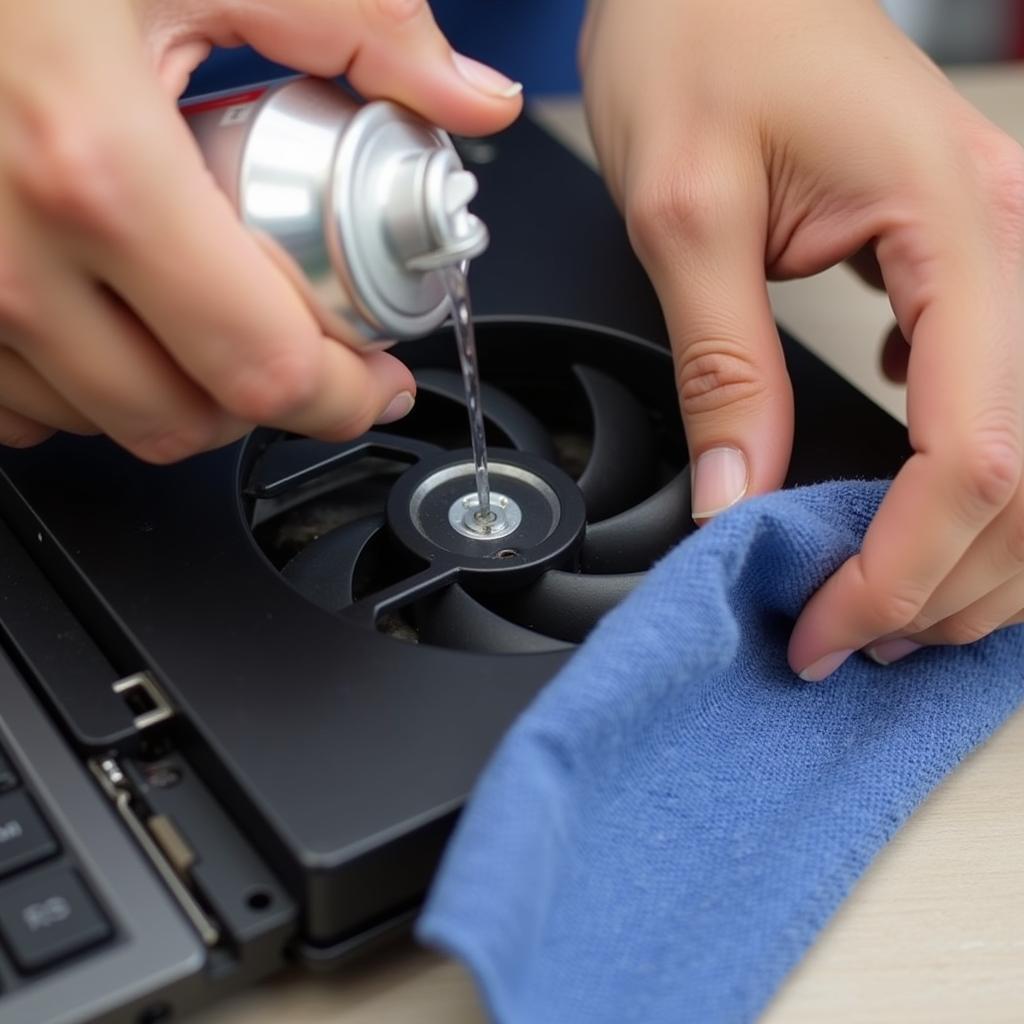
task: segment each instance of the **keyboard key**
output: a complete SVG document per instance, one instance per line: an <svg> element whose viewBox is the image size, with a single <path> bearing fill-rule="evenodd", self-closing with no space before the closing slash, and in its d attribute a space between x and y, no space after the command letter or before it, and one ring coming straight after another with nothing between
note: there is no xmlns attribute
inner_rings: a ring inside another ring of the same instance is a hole
<svg viewBox="0 0 1024 1024"><path fill-rule="evenodd" d="M59 850L56 841L29 797L21 791L0 795L0 877L36 863L55 854Z"/></svg>
<svg viewBox="0 0 1024 1024"><path fill-rule="evenodd" d="M0 794L5 793L16 788L19 784L19 780L13 768L7 758L0 751Z"/></svg>
<svg viewBox="0 0 1024 1024"><path fill-rule="evenodd" d="M111 935L110 924L77 874L68 867L56 866L37 870L0 884L0 931L17 966L24 972L36 971L64 958L96 945Z"/></svg>

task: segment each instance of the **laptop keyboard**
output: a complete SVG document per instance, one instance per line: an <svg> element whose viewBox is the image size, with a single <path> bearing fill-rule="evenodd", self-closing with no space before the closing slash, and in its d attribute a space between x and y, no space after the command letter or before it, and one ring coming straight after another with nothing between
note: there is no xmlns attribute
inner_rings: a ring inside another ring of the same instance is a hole
<svg viewBox="0 0 1024 1024"><path fill-rule="evenodd" d="M0 750L0 941L19 975L31 975L99 946L114 935L110 922L8 759Z"/></svg>

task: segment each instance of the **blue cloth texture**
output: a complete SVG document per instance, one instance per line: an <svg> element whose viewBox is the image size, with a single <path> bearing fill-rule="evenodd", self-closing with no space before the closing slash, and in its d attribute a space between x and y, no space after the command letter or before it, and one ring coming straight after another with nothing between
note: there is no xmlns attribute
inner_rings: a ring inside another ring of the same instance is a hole
<svg viewBox="0 0 1024 1024"><path fill-rule="evenodd" d="M580 88L575 56L576 40L583 15L586 0L436 0L431 5L438 23L456 49L496 67L514 79L523 82L528 97L556 93L574 93ZM193 74L186 96L194 96L274 79L293 72L264 58L246 46L235 49L217 49Z"/></svg>
<svg viewBox="0 0 1024 1024"><path fill-rule="evenodd" d="M460 958L471 968L492 1017L503 1024L714 1024L754 1020L879 850L929 791L1024 699L1024 627L1009 629L967 648L931 648L885 669L858 655L820 685L800 683L786 664L786 648L793 621L809 596L858 546L886 488L883 483L843 482L780 493L743 503L688 539L661 561L629 599L604 619L584 646L511 729L483 776L460 822L418 927L419 938Z"/></svg>

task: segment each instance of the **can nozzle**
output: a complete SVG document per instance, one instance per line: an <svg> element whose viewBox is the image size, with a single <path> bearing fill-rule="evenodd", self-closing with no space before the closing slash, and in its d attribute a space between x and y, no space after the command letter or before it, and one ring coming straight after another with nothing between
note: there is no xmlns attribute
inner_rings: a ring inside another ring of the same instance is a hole
<svg viewBox="0 0 1024 1024"><path fill-rule="evenodd" d="M483 222L468 210L468 204L477 194L478 184L474 175L463 168L454 149L439 149L404 161L396 174L389 192L386 217L391 240L405 269L416 272L426 272L460 264L482 254L489 242L489 234Z"/></svg>

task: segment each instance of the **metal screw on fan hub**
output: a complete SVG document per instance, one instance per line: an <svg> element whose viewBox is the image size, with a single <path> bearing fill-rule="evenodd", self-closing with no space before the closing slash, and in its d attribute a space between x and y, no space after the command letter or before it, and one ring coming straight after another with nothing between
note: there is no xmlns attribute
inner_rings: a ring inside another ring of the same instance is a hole
<svg viewBox="0 0 1024 1024"><path fill-rule="evenodd" d="M490 509L485 515L481 512L478 492L467 494L454 502L449 510L449 523L457 533L475 540L490 540L507 537L517 530L522 520L522 511L517 502L507 496L492 491L490 497Z"/></svg>
<svg viewBox="0 0 1024 1024"><path fill-rule="evenodd" d="M490 467L496 521L487 528L475 522L472 491L474 472L471 451L442 452L437 458L425 459L404 474L392 489L388 504L388 522L393 534L407 549L435 565L450 564L473 576L493 575L511 583L525 575L533 576L550 567L571 562L582 540L585 524L585 506L577 485L561 470L546 461L523 452L495 448L491 454Z"/></svg>

